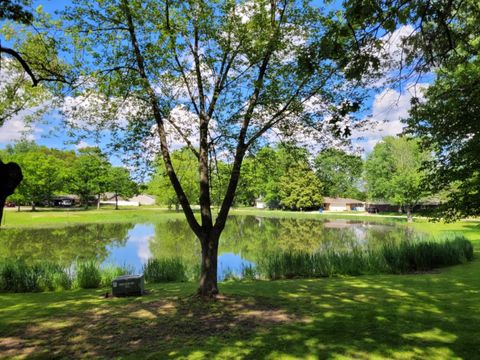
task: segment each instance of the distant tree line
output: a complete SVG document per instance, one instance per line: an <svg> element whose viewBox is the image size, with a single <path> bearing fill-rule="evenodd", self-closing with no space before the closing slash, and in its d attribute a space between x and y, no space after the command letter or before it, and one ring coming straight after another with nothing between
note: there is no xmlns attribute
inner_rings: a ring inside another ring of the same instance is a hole
<svg viewBox="0 0 480 360"><path fill-rule="evenodd" d="M364 161L359 155L351 154L339 149L329 148L314 155L304 148L287 143L281 143L274 146L265 146L247 156L244 163L235 200L236 205L252 206L258 199L271 208L282 208L296 210L316 209L323 205L324 197L332 197L353 198L364 201L381 201L396 205L408 214L422 200L430 194L422 182L426 175L421 165L429 159L429 154L421 150L417 140L406 137L386 137L377 145ZM174 152L172 158L186 193L192 203L196 203L198 196L198 173L194 156L185 148ZM157 160L154 174L148 186L148 192L157 195L158 203L179 208L178 200L171 186L162 162ZM218 159L212 171L212 197L216 205L220 204L222 191L226 185L230 164Z"/></svg>
<svg viewBox="0 0 480 360"><path fill-rule="evenodd" d="M60 150L38 145L33 142L23 141L9 146L5 149L0 151L0 157L4 162L12 161L18 163L22 170L24 178L14 194L8 199L16 204L31 205L33 211L39 205L51 205L55 195L64 194L70 194L77 195L80 199L81 204L87 208L92 202L96 202L98 207L102 194L109 192L113 193L115 197L121 196L130 197L139 191L137 185L131 178L129 171L122 167L115 167L109 161L107 156L97 147L80 148L77 152L70 150Z"/></svg>
<svg viewBox="0 0 480 360"><path fill-rule="evenodd" d="M433 159L430 153L422 149L418 138L404 137L384 137L364 159L358 155L348 153L340 149L327 148L314 155L304 148L291 143L280 143L273 146L265 146L249 154L245 159L235 200L235 206L253 206L258 201L262 201L270 208L279 208L295 210L306 210L317 209L323 205L325 197L338 197L392 204L405 211L410 219L413 208L422 201L434 195L438 198L445 198L445 194L433 191L426 183L430 173L423 166ZM29 142L23 141L0 151L0 158L4 161L15 161L20 165L24 174L24 179L14 195L8 199L18 204L30 204L33 210L40 204L51 204L54 196L58 194L76 194L85 207L96 202L98 207L102 194L109 192L116 196L130 197L138 192L138 186L131 178L128 169L111 165L106 155L97 147L86 147L77 151L52 149ZM172 152L172 161L189 201L194 204L198 203L199 194L197 161L193 153L186 147ZM148 193L156 196L158 203L179 210L180 206L177 195L172 187L162 160L158 159L153 165L153 174L147 186ZM228 180L231 164L218 158L211 170L211 192L214 205L220 205Z"/></svg>

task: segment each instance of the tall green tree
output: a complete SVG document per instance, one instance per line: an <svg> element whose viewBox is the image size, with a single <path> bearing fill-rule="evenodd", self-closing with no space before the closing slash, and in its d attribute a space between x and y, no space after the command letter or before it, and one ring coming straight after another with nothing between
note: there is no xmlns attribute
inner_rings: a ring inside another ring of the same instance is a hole
<svg viewBox="0 0 480 360"><path fill-rule="evenodd" d="M15 196L15 200L23 201L31 204L33 212L38 204L50 203L53 195L57 192L62 190L64 186L65 176L64 174L65 164L48 149L32 143L23 142L7 149L8 159L17 162L22 170L24 178L17 191Z"/></svg>
<svg viewBox="0 0 480 360"><path fill-rule="evenodd" d="M350 134L347 114L358 110L363 89L358 82L369 67L349 29L336 15L302 1L192 1L188 2L121 0L94 1L78 0L63 16L70 26L68 31L83 57L79 63L84 77L92 80L76 88L77 94L95 104L90 114L80 105L67 114L73 119L77 114L84 124L102 129L109 128L121 135L120 129L127 130L127 139L116 138L129 149L143 149L141 145L152 131L158 142L167 173L190 226L200 242L202 249L201 277L198 292L202 295L217 294L217 263L218 245L239 182L243 160L248 150L273 128L286 134L328 131L338 136ZM170 142L173 137L182 141L197 158L200 218L195 217L172 160ZM212 213L211 181L210 166L214 156L213 147L216 154L230 154L228 162L232 164L227 185L218 214L214 217Z"/></svg>
<svg viewBox="0 0 480 360"><path fill-rule="evenodd" d="M365 177L369 200L385 200L398 205L404 208L407 214L408 221L412 222L412 209L423 198L429 194L424 186L423 181L426 174L422 169L423 162L429 159L429 154L421 150L419 144L418 140L406 137L385 137L382 141L377 144L367 158L365 165Z"/></svg>
<svg viewBox="0 0 480 360"><path fill-rule="evenodd" d="M280 190L279 192L281 205L290 209L297 210L304 210L321 207L323 203L322 188L322 184L311 169L304 164L299 164L289 169L285 175L280 180Z"/></svg>
<svg viewBox="0 0 480 360"><path fill-rule="evenodd" d="M435 82L425 92L425 100L414 101L407 123L408 127L407 131L419 137L424 148L428 151L432 151L435 155L431 161L426 165L430 172L426 183L434 192L447 191L447 200L440 208L440 216L450 220L468 216L476 216L480 214L480 89L478 85L480 80L480 62L478 58L468 63L460 65L451 70L441 69Z"/></svg>
<svg viewBox="0 0 480 360"><path fill-rule="evenodd" d="M138 187L136 183L131 179L130 172L126 168L120 167L111 167L108 171L107 178L108 176L106 187L107 190L113 192L115 197L115 209L118 210L118 197L120 196L128 198L131 197L138 192Z"/></svg>
<svg viewBox="0 0 480 360"><path fill-rule="evenodd" d="M198 190L198 182L197 159L188 148L184 148L172 152L171 158L173 166L175 166L178 178L190 203L195 204L198 202L199 191ZM148 185L148 192L156 197L158 203L166 205L170 208L173 205L178 212L180 207L180 203L176 193L169 179L163 160L160 158L156 160L155 171Z"/></svg>
<svg viewBox="0 0 480 360"><path fill-rule="evenodd" d="M365 200L365 194L363 194L359 188L361 185L363 169L363 162L360 156L352 155L338 149L330 148L320 152L314 159L315 174L323 185L323 189L322 194L325 196L334 197L357 198L361 200Z"/></svg>
<svg viewBox="0 0 480 360"><path fill-rule="evenodd" d="M78 195L86 208L88 208L91 197L96 197L98 206L101 194L108 191L108 187L109 179L108 174L111 166L106 157L98 147L86 147L78 150L79 154L76 160L71 165L69 173L69 190L74 194Z"/></svg>

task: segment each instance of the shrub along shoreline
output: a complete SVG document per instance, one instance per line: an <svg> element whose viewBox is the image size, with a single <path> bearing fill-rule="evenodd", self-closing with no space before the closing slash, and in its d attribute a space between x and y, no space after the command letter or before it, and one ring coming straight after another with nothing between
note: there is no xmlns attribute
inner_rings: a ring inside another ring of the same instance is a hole
<svg viewBox="0 0 480 360"><path fill-rule="evenodd" d="M257 266L244 268L239 278L276 280L280 279L329 277L343 275L404 274L429 271L438 268L466 263L474 258L473 244L462 235L452 237L407 240L394 244L388 243L369 249L360 247L342 251L329 251L309 253L303 252L285 252L265 253L260 256ZM131 269L112 265L103 267L95 260L77 262L71 266L65 267L53 262L40 262L28 264L23 260L8 260L0 263L0 291L9 292L33 292L63 290L75 288L93 288L110 287L112 280L118 276L132 273ZM144 265L143 272L147 283L180 282L198 279L199 266L185 264L181 258L171 258L169 259L151 259ZM224 279L236 279L235 275L231 274Z"/></svg>

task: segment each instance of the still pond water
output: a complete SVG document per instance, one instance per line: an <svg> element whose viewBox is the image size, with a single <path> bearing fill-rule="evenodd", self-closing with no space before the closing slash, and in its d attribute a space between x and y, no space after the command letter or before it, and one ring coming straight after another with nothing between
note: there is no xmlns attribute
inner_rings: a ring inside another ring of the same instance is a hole
<svg viewBox="0 0 480 360"><path fill-rule="evenodd" d="M201 251L199 242L193 235L186 222L182 220L166 220L157 223L117 224L87 224L57 228L5 229L0 232L0 260L10 258L22 258L28 261L43 260L55 261L68 265L79 259L97 258L103 265L113 264L125 266L136 272L141 272L144 264L151 258L181 257L187 264L195 264L199 262ZM391 223L379 223L339 219L332 220L316 219L271 218L251 216L231 216L220 241L219 258L219 280L227 273L240 274L242 267L253 266L266 251L300 251L315 252L329 250L347 251L356 247L369 247L391 241L397 241L414 236L409 228Z"/></svg>

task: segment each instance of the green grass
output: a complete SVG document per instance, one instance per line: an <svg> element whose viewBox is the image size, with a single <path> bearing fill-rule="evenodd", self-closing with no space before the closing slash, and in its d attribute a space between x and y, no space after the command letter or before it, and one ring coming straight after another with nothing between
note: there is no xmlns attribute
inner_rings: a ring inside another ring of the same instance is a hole
<svg viewBox="0 0 480 360"><path fill-rule="evenodd" d="M447 234L462 234L473 243L476 257L472 262L423 274L343 276L332 278L267 281L231 281L220 284L221 297L215 301L201 301L193 297L197 283L147 284L148 295L136 298L103 298L107 289L81 290L24 294L14 293L0 293L0 358L68 358L173 359L470 359L478 359L480 344L480 226L478 222L460 222L452 224L430 223L422 220L410 225L416 230L437 236ZM129 210L120 210L125 216L148 220L147 210L135 215ZM86 218L99 218L97 211L89 211L74 221L85 222ZM39 226L46 223L38 218L30 223ZM294 214L299 217L322 216L313 214ZM171 215L154 212L155 218ZM103 215L110 210L101 210Z"/></svg>
<svg viewBox="0 0 480 360"><path fill-rule="evenodd" d="M118 210L110 209L91 209L87 210L81 209L71 209L47 210L41 209L35 212L27 211L18 212L11 209L4 210L4 219L2 222L2 227L10 228L15 227L22 227L63 226L72 224L95 223L134 223L167 221L171 219L183 219L184 216L182 212L169 211L163 208L149 207L142 207L138 208L122 208Z"/></svg>
<svg viewBox="0 0 480 360"><path fill-rule="evenodd" d="M470 241L458 234L456 237L440 239L416 239L412 241L402 241L398 243L386 243L373 248L354 248L349 251L330 251L310 253L304 252L277 252L264 254L259 263L259 273L270 280L294 278L306 278L327 277L337 275L353 275L391 273L400 274L429 271L436 268L466 263L473 259L473 247Z"/></svg>
<svg viewBox="0 0 480 360"><path fill-rule="evenodd" d="M146 281L151 283L170 282L182 282L187 280L187 275L188 271L186 266L181 258L167 258L163 259L149 259L147 263L143 266L143 271Z"/></svg>
<svg viewBox="0 0 480 360"><path fill-rule="evenodd" d="M437 273L421 275L384 275L301 280L226 282L221 287L223 297L214 302L203 302L191 297L196 287L195 283L174 283L149 285L147 297L103 299L104 290L75 290L56 293L0 294L0 357L27 356L38 358L85 358L110 357L136 359L144 358L235 359L316 359L321 358L344 359L435 359L478 359L480 311L480 291L479 286L480 262L476 260L465 265L445 269Z"/></svg>

